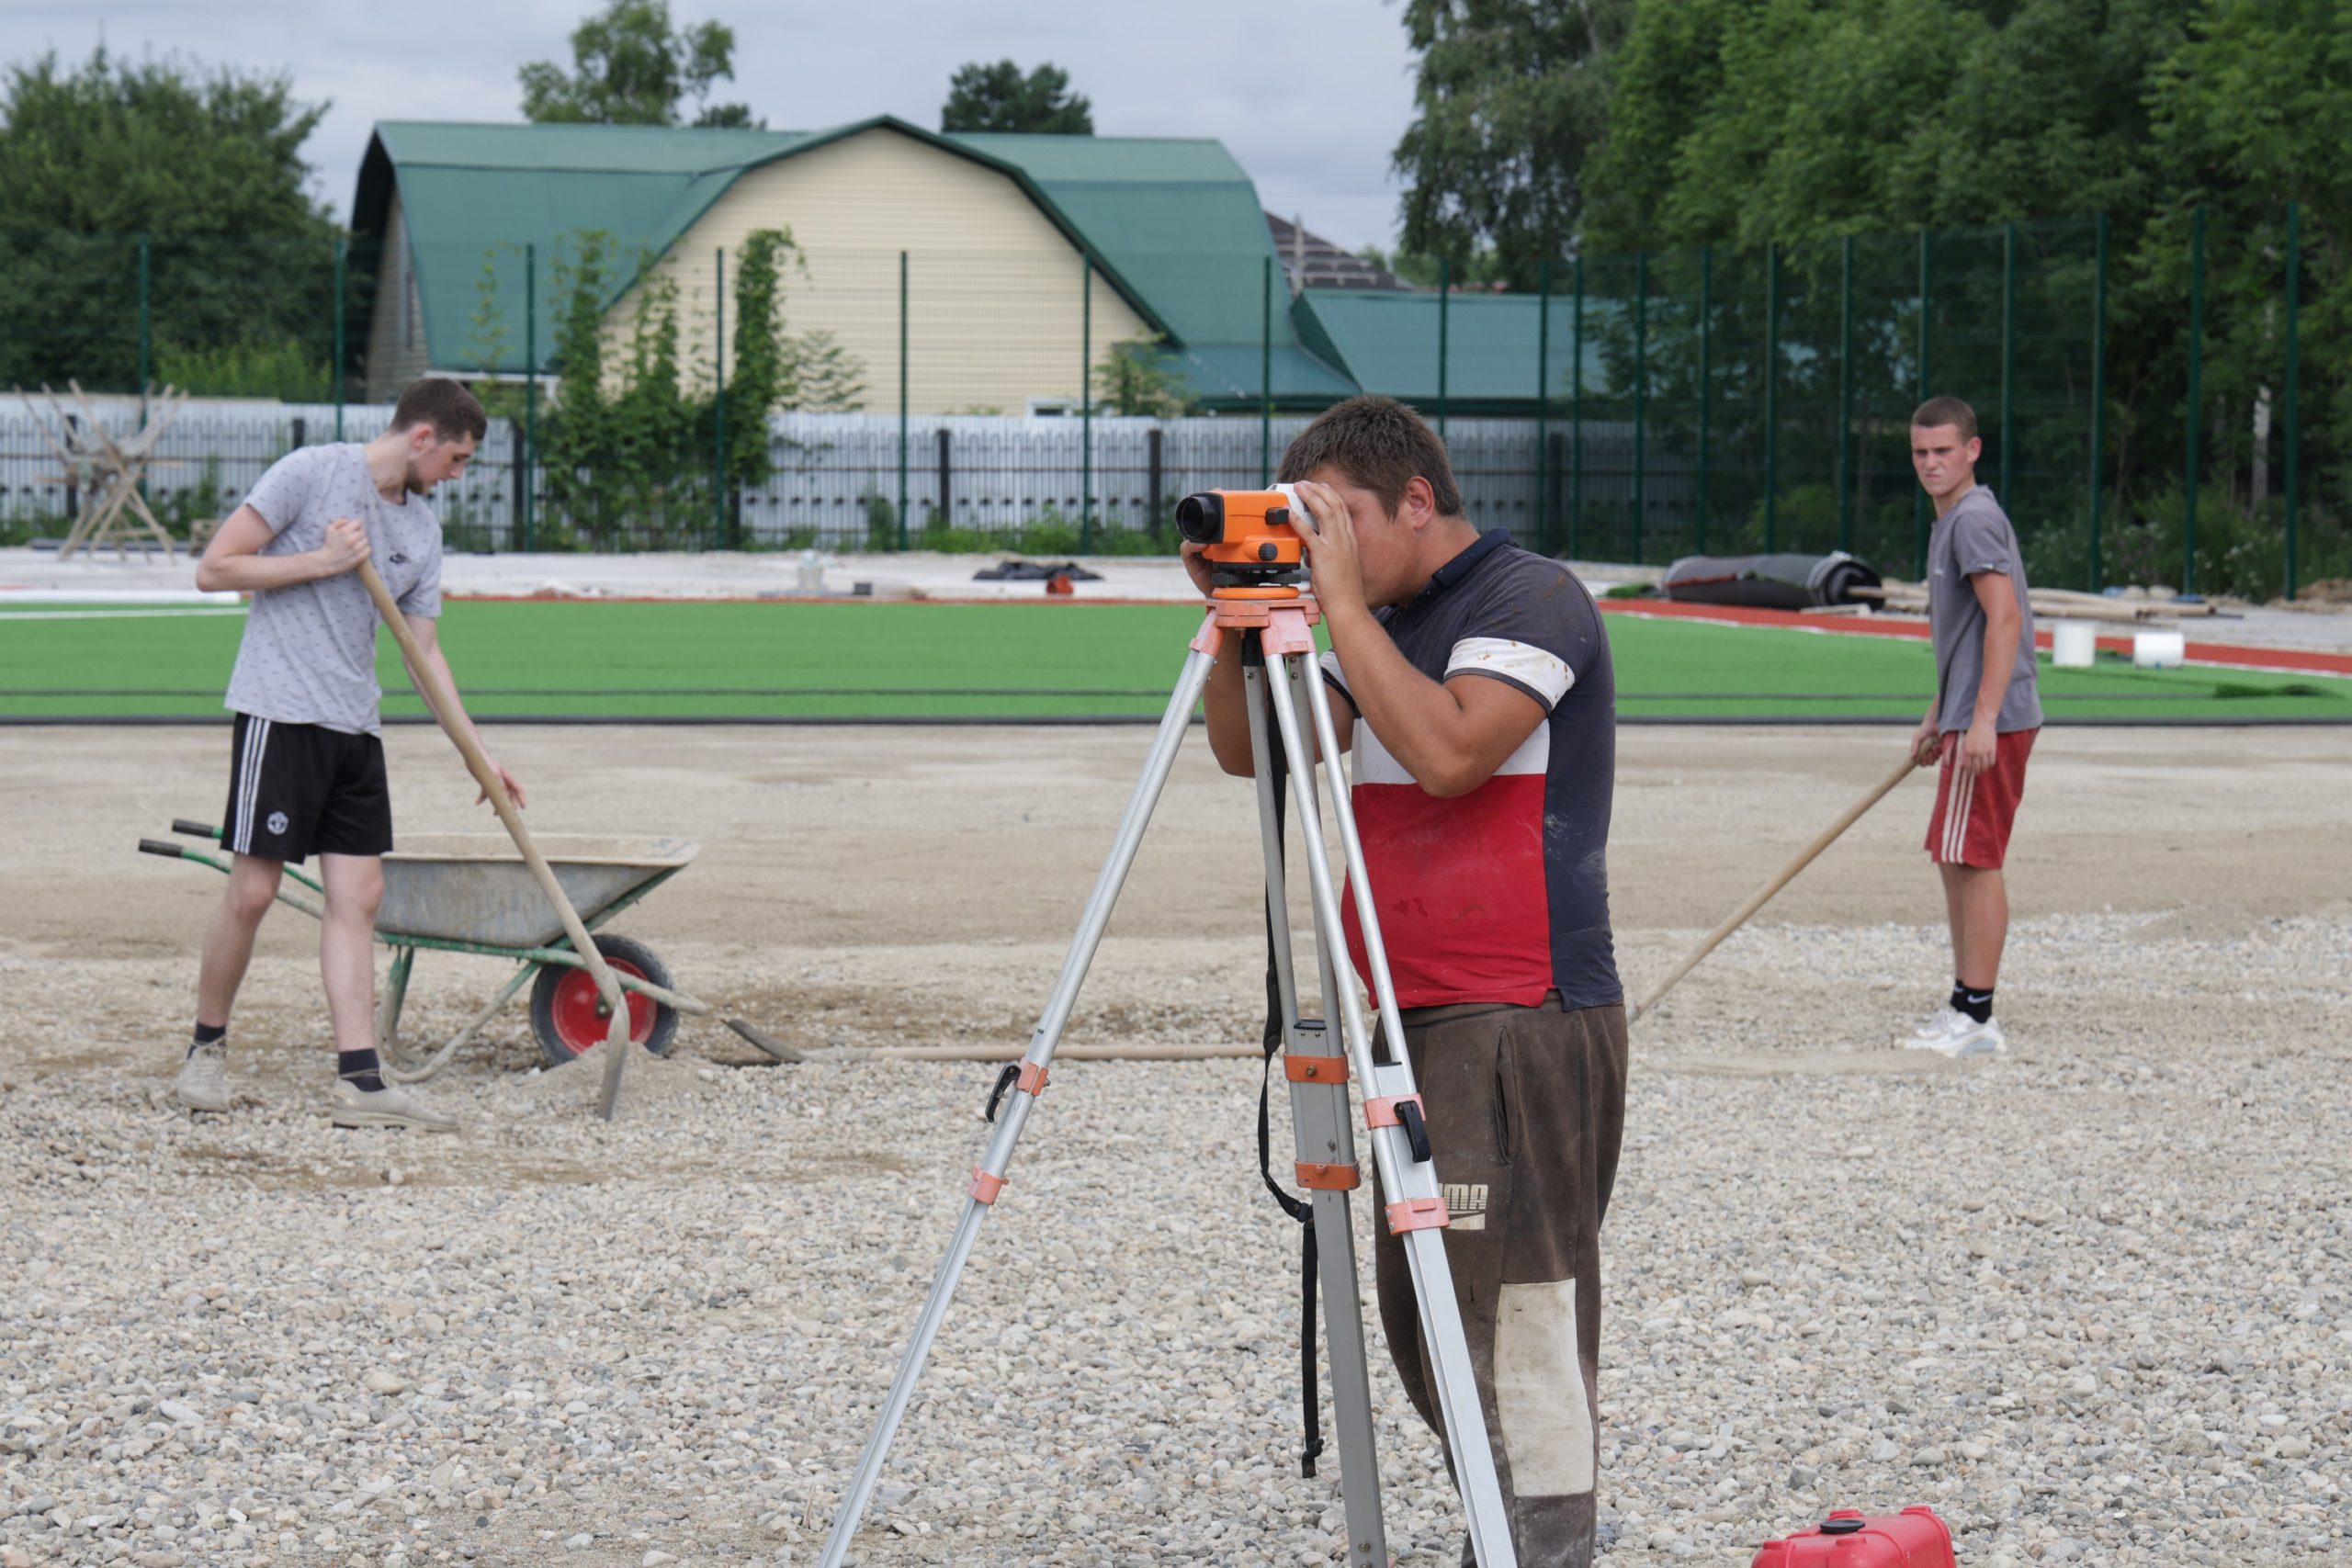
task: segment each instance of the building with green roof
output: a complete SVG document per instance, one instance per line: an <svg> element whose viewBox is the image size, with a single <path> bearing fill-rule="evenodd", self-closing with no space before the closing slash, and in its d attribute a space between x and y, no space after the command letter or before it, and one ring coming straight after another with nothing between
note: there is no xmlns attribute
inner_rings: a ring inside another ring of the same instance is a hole
<svg viewBox="0 0 2352 1568"><path fill-rule="evenodd" d="M1304 412L1367 389L1429 404L1438 396L1439 297L1430 291L1293 287L1252 182L1219 141L1205 139L940 134L886 116L820 132L562 124L379 123L363 161L354 207L355 253L372 263L360 302L369 394L381 400L426 371L512 376L548 366L584 234L606 236L611 264L597 293L606 314L607 362L625 353L640 302L674 296L683 378L704 383L732 349L726 272L752 231L789 229L799 254L783 277L785 331L804 341L817 333L854 373L857 407L896 412L902 391L912 413L1027 412L1076 406L1086 375L1120 344L1155 342L1182 391L1204 411L1275 409ZM1538 394L1536 299L1461 294L1445 301L1446 397L1464 412L1524 412ZM1554 395L1565 392L1569 334L1551 321Z"/></svg>

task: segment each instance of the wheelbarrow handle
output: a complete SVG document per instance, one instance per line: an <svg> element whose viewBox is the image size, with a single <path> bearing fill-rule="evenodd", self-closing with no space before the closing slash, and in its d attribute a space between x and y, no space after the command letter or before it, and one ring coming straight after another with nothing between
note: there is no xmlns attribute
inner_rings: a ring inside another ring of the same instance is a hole
<svg viewBox="0 0 2352 1568"><path fill-rule="evenodd" d="M139 852L168 858L182 858L186 852L183 846L168 840L142 838L138 844Z"/></svg>
<svg viewBox="0 0 2352 1568"><path fill-rule="evenodd" d="M221 836L219 828L186 819L174 819L170 829L175 834L198 838L217 840Z"/></svg>

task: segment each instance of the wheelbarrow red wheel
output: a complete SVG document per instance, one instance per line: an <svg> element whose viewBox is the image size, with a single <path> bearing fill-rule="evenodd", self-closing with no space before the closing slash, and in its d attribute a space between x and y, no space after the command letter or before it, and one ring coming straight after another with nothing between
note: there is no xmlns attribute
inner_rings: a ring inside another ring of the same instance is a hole
<svg viewBox="0 0 2352 1568"><path fill-rule="evenodd" d="M606 1039L609 1024L594 976L585 969L550 963L540 967L531 996L531 1021L536 1039L551 1066L563 1066ZM679 1021L676 1010L639 993L625 992L631 1040L658 1056L669 1055ZM593 939L608 964L617 973L669 988L672 976L651 949L626 937L600 933Z"/></svg>

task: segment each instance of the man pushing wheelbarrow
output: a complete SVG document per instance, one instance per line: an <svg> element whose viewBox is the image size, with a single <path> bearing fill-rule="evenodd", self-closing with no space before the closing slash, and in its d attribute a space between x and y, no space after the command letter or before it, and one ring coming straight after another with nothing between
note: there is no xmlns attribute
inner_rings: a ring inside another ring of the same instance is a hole
<svg viewBox="0 0 2352 1568"><path fill-rule="evenodd" d="M232 1104L225 1074L231 1009L287 865L318 855L323 893L320 964L338 1055L326 1107L334 1126L455 1130L456 1120L383 1078L373 1023L375 923L384 887L381 858L393 845L375 666L379 612L359 569L372 558L432 676L423 690L442 693L444 726L479 740L437 644L442 550L440 524L424 499L442 481L460 478L488 426L479 401L454 379L420 379L399 399L390 425L375 441L302 447L276 462L217 533L196 568L200 590L250 592L252 603L224 705L236 715L221 844L233 857L228 888L206 927L193 1039L176 1081L176 1099L192 1111L225 1114ZM490 764L518 807L525 793L509 773Z"/></svg>

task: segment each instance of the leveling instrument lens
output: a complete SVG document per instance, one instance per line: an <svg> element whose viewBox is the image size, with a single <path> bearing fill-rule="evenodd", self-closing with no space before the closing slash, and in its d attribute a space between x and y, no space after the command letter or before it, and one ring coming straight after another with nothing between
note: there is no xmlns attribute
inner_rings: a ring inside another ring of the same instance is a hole
<svg viewBox="0 0 2352 1568"><path fill-rule="evenodd" d="M1184 497L1176 509L1177 528L1185 539L1205 546L1202 553L1211 564L1213 598L1288 600L1301 596L1297 585L1305 581L1302 541L1290 519L1302 505L1291 485L1280 485L1266 491L1206 491Z"/></svg>

